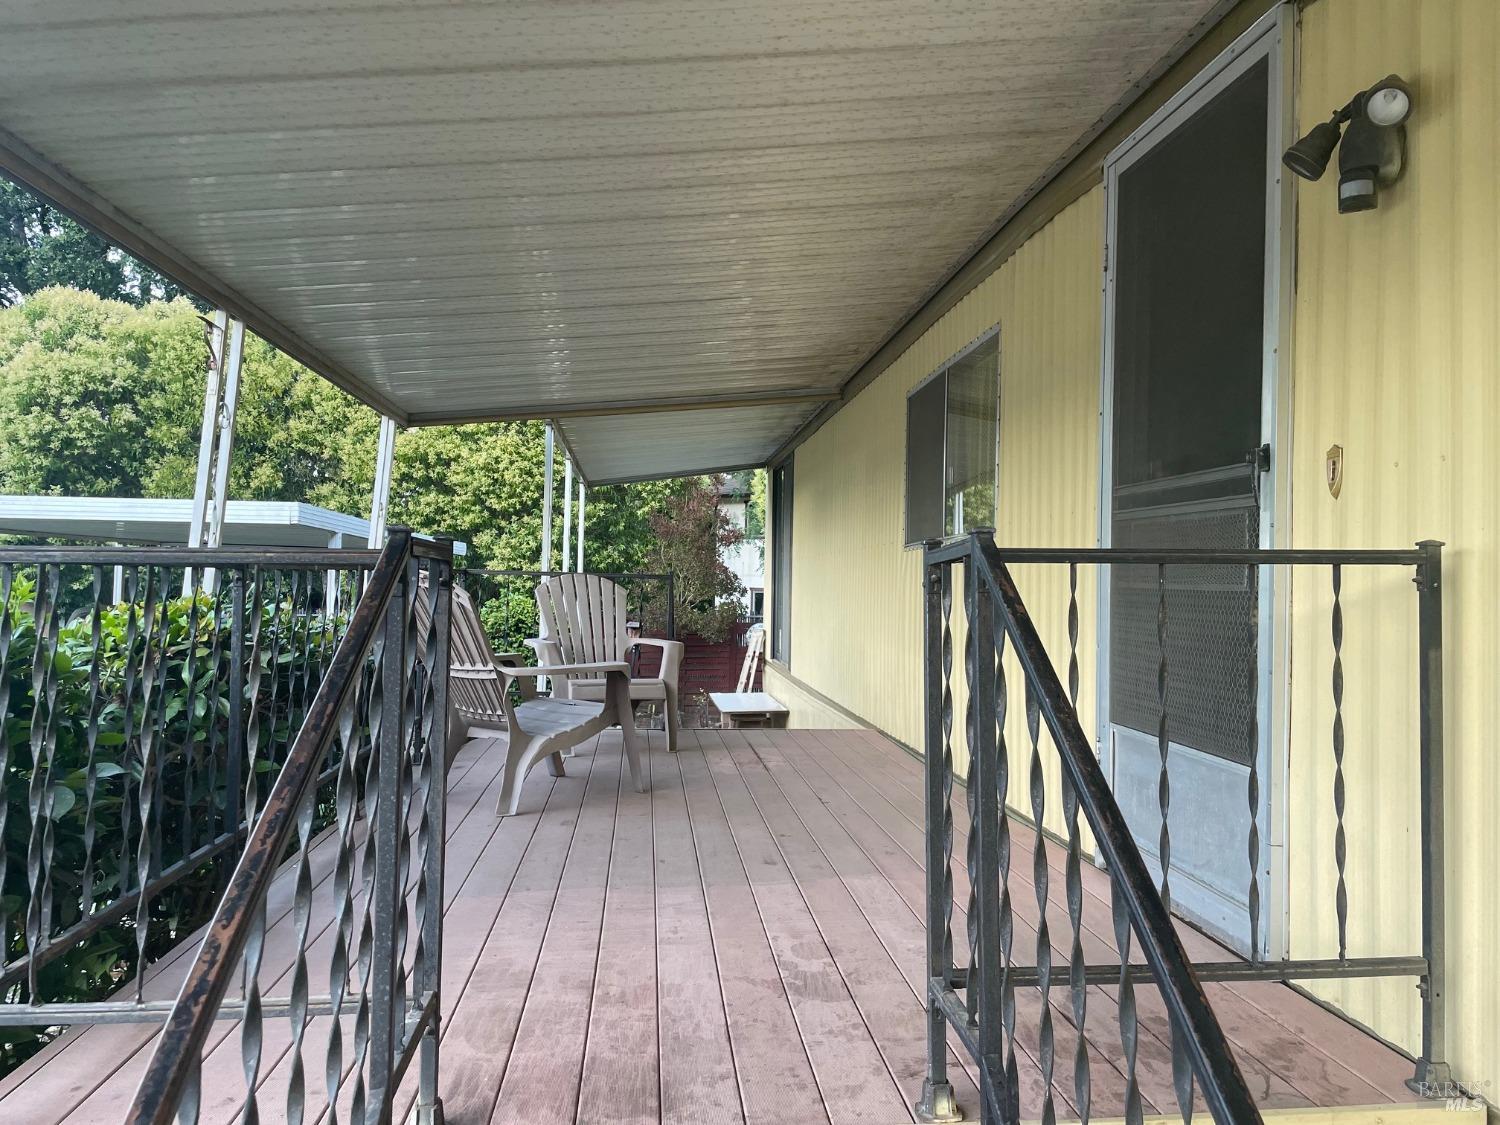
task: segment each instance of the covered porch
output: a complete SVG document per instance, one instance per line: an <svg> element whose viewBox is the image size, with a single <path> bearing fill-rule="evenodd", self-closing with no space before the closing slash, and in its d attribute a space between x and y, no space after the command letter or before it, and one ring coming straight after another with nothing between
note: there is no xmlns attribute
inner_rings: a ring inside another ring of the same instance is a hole
<svg viewBox="0 0 1500 1125"><path fill-rule="evenodd" d="M679 753L669 754L661 732L648 732L649 793L631 790L616 730L569 759L566 778L533 770L517 817L493 817L504 744L497 739L473 739L456 758L449 777L441 1086L446 1120L457 1125L497 1122L829 1122L835 1125L910 1121L925 1071L922 770L904 749L870 729L762 731L687 730ZM1266 1113L1318 1107L1383 1107L1371 1121L1451 1120L1440 1102L1419 1102L1405 1087L1410 1061L1290 987L1268 981L1205 985L1257 1101ZM0 1119L20 1122L114 1123L135 1089L155 1041L155 1025L140 1022L77 1027L0 1083ZM1114 986L1091 986L1087 1028L1093 1120L1122 1116L1125 1091ZM1138 1083L1145 1113L1175 1110L1167 1015L1153 989L1139 986ZM240 1025L221 1019L203 1056L204 1122L237 1121L244 1105ZM294 867L271 886L261 979L268 994L288 991L295 947ZM293 1052L285 1021L266 1020L258 1106L264 1121L284 1120ZM1070 1004L1064 980L1052 994L1057 1060L1052 1082L1058 1119L1077 1119ZM1085 867L1084 910L1091 962L1113 954L1108 878ZM1024 1106L1039 1105L1042 1069L1038 1006L1023 1001L1017 1018ZM1020 870L1015 876L1017 948L1032 948L1038 920L1033 888ZM147 999L175 996L196 941L151 970ZM325 837L312 849L313 903L333 894L335 850ZM326 1059L327 1019L313 1019L300 1050L309 1076L321 1076ZM959 1049L949 1069L961 1107L978 1117L974 1069ZM1225 950L1184 925L1181 936L1197 961L1223 961ZM956 852L964 851L967 821L962 790L954 801ZM1053 896L1053 933L1066 934L1066 905ZM1035 838L1015 823L1016 854L1030 855ZM1052 843L1046 861L1061 881L1065 851ZM326 954L327 932L319 931L309 955ZM1054 951L1064 978L1069 951Z"/></svg>

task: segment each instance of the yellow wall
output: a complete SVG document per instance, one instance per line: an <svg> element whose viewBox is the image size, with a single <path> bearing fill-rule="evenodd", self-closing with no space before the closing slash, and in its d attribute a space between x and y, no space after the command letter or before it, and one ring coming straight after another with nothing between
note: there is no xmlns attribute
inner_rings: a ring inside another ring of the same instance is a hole
<svg viewBox="0 0 1500 1125"><path fill-rule="evenodd" d="M1483 0L1320 0L1303 13L1299 122L1305 129L1362 87L1395 70L1415 86L1407 172L1371 213L1338 216L1332 177L1300 188L1295 351L1292 535L1299 546L1404 546L1424 537L1446 540L1447 806L1450 1056L1461 1078L1500 1081L1500 764L1493 747L1500 716L1500 276L1500 3ZM1352 952L1394 951L1420 934L1416 886L1388 876L1412 871L1417 847L1413 631L1411 620L1375 611L1377 599L1411 609L1410 588L1400 579L1375 580L1351 572L1344 596L1356 615L1348 622L1345 660L1348 683L1366 685L1361 700L1347 699L1351 934L1366 935ZM1292 915L1297 951L1328 947L1333 892L1326 580L1294 587L1298 631L1293 654L1291 884L1310 907ZM1325 990L1352 1014L1415 1048L1418 1005L1404 982ZM1322 483L1324 452L1336 442L1345 448L1344 487L1335 501Z"/></svg>
<svg viewBox="0 0 1500 1125"><path fill-rule="evenodd" d="M768 663L764 668L763 689L788 708L787 727L797 729L856 729L864 726L803 688L796 678L784 674L777 666Z"/></svg>
<svg viewBox="0 0 1500 1125"><path fill-rule="evenodd" d="M902 550L906 395L913 386L981 333L1000 325L1001 427L997 541L1012 546L1091 546L1096 540L1097 432L1101 306L1103 192L1096 188L1058 215L795 453L791 665L795 676L910 746L922 747L920 552ZM1051 645L1066 646L1066 575L1053 568L1029 568L1016 574L1045 638ZM1085 721L1090 723L1093 659L1088 651L1082 654ZM1090 621L1095 610L1092 574L1081 580L1080 616ZM1030 754L1018 725L1009 733L1013 755ZM958 690L955 722L962 727L963 692ZM955 679L962 679L961 647L955 661Z"/></svg>
<svg viewBox="0 0 1500 1125"><path fill-rule="evenodd" d="M1294 546L1403 547L1426 537L1447 540L1449 1056L1463 1080L1500 1079L1500 763L1491 747L1500 714L1500 277L1500 6L1495 0L1319 0L1304 11L1300 36L1299 123L1304 129L1390 70L1414 82L1417 109L1409 131L1409 169L1372 213L1340 217L1335 210L1335 174L1300 189L1292 381L1290 534ZM796 452L792 672L809 685L909 745L921 748L920 557L901 548L905 397L913 385L988 327L1000 325L1002 409L998 541L1004 546L1090 546L1096 542L1103 196L1097 188L1058 214ZM1408 576L1349 571L1344 593L1351 954L1410 953L1418 949L1414 597ZM1295 956L1332 955L1334 886L1328 573L1320 570L1293 586L1289 750L1290 935ZM1409 980L1322 987L1325 995L1387 1037L1415 1051L1419 1008ZM1060 568L1031 568L1016 575L1055 661L1065 661L1066 576ZM1093 731L1093 576L1083 575L1082 722ZM1335 502L1323 482L1324 450L1336 442L1345 447L1345 486ZM1013 761L1030 750L1014 723L1009 731ZM963 696L959 690L954 725L961 731Z"/></svg>

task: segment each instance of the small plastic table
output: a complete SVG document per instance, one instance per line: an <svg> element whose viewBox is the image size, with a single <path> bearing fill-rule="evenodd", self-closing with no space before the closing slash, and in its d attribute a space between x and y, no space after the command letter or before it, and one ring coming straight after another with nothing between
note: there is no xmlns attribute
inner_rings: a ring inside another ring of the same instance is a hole
<svg viewBox="0 0 1500 1125"><path fill-rule="evenodd" d="M789 709L766 692L710 692L710 700L721 715L721 727L728 728L777 727L785 726Z"/></svg>

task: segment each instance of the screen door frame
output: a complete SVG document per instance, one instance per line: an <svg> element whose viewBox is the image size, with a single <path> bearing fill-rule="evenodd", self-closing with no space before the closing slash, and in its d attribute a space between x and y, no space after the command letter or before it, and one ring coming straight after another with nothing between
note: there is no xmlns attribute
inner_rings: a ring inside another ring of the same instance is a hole
<svg viewBox="0 0 1500 1125"><path fill-rule="evenodd" d="M1271 471L1263 477L1260 498L1260 545L1266 549L1290 542L1290 344L1294 288L1295 190L1279 158L1294 134L1296 7L1288 2L1266 13L1105 158L1106 229L1100 423L1099 546L1109 548L1112 538L1116 258L1119 176L1263 58L1267 63L1268 118L1266 172L1265 273L1262 350L1261 436L1271 447ZM1261 957L1284 958L1288 943L1287 805L1289 706L1289 576L1263 566L1260 576L1257 722L1260 744L1256 757L1260 789L1260 829ZM1116 764L1110 729L1110 578L1105 567L1098 584L1097 745L1103 771L1113 786Z"/></svg>

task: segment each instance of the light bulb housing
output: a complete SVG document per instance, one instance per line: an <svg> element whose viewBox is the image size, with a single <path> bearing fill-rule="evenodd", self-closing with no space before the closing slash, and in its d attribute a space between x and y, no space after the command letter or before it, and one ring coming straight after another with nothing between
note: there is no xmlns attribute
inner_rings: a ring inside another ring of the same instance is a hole
<svg viewBox="0 0 1500 1125"><path fill-rule="evenodd" d="M1295 174L1311 182L1321 179L1336 149L1339 155L1338 211L1348 213L1372 210L1378 206L1378 189L1398 180L1405 163L1405 122L1412 112L1413 100L1409 85L1398 75L1392 74L1359 93L1325 122L1317 124L1283 153L1282 163Z"/></svg>
<svg viewBox="0 0 1500 1125"><path fill-rule="evenodd" d="M1365 92L1364 103L1365 115L1374 125L1389 128L1402 125L1410 115L1412 107L1412 98L1409 86L1399 75L1391 74Z"/></svg>
<svg viewBox="0 0 1500 1125"><path fill-rule="evenodd" d="M1301 178L1316 182L1324 173L1335 149L1339 143L1341 132L1336 116L1334 119L1314 126L1308 133L1287 149L1283 155L1283 164Z"/></svg>

